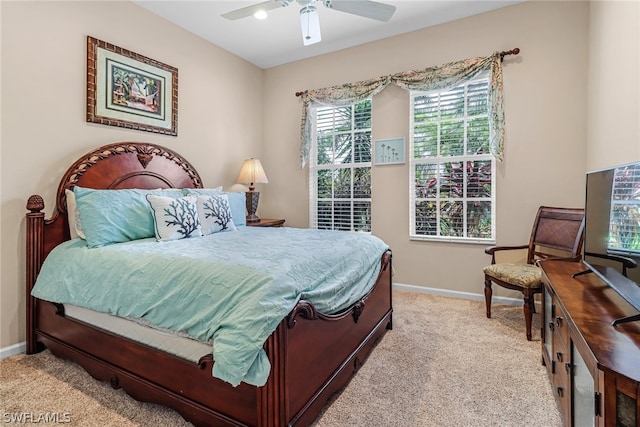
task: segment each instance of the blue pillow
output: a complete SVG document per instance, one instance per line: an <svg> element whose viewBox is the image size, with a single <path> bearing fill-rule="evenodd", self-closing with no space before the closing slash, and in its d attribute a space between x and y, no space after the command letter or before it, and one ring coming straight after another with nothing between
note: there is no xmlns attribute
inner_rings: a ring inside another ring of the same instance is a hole
<svg viewBox="0 0 640 427"><path fill-rule="evenodd" d="M74 191L77 207L88 247L91 248L150 237L155 237L154 220L146 195L151 194L172 197L181 197L183 192L172 189L159 189L155 190L137 189L111 190L98 190L75 186Z"/></svg>
<svg viewBox="0 0 640 427"><path fill-rule="evenodd" d="M213 196L223 194L227 195L230 207L233 222L235 226L246 226L246 192L224 192L216 189L185 188L184 191L185 195L193 194L198 195L204 195Z"/></svg>
<svg viewBox="0 0 640 427"><path fill-rule="evenodd" d="M233 220L236 226L246 226L246 192L225 192L228 198Z"/></svg>

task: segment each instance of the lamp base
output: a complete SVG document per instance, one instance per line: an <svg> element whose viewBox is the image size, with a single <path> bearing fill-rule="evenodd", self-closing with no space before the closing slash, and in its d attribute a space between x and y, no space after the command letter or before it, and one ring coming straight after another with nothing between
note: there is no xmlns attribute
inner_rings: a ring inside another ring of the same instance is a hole
<svg viewBox="0 0 640 427"><path fill-rule="evenodd" d="M254 191L248 191L246 194L246 211L247 209L246 222L248 223L259 222L260 219L255 213L257 210L259 200L260 192Z"/></svg>

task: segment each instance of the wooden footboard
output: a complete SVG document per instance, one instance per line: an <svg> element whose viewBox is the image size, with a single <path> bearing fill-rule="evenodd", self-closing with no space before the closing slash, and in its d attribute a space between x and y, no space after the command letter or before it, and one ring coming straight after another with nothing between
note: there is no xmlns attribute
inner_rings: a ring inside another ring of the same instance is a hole
<svg viewBox="0 0 640 427"><path fill-rule="evenodd" d="M381 337L392 326L391 291L391 255L388 251L381 260L382 268L377 282L371 293L339 315L327 316L317 312L311 304L302 301L281 323L264 345L272 365L270 376L265 387L255 387L243 383L236 388L211 376L213 364L211 355L204 356L198 365L65 316L63 306L35 299L33 329L30 333L37 349L49 348L56 356L71 360L79 364L96 379L109 382L114 388L121 388L137 400L161 404L174 409L196 426L304 426L312 422L332 395L343 388L363 363Z"/></svg>
<svg viewBox="0 0 640 427"><path fill-rule="evenodd" d="M388 329L392 328L391 271L391 252L387 251L382 257L380 274L375 286L369 295L338 315L328 316L315 312L313 305L303 302L298 305L287 318L287 333L285 369L286 379L290 392L286 397L286 403L289 425L307 425L313 421L331 395L343 388L364 362L375 345Z"/></svg>

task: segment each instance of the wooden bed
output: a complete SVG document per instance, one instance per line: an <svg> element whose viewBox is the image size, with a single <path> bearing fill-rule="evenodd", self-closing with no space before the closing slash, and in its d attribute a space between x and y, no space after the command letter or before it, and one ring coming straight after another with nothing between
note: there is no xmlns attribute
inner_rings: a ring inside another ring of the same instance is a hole
<svg viewBox="0 0 640 427"><path fill-rule="evenodd" d="M65 316L64 306L36 299L30 293L45 258L54 247L70 238L66 209L65 191L77 185L94 189L153 188L202 188L202 183L199 175L189 162L172 150L149 143L123 142L101 147L83 156L66 171L58 187L55 208L50 218L45 219L43 198L37 195L30 196L27 205L26 246L27 354L33 354L47 348L55 355L78 363L96 379L109 382L115 388L121 388L137 400L157 403L174 409L196 426L302 426L311 424L332 395L343 388L363 363L381 337L392 327L391 280L391 252L387 251L381 258L381 271L371 292L349 308L336 315L325 315L316 311L312 304L302 300L279 325L264 345L272 367L266 386L258 387L242 383L236 388L211 376L213 362L211 354L204 355L196 364Z"/></svg>

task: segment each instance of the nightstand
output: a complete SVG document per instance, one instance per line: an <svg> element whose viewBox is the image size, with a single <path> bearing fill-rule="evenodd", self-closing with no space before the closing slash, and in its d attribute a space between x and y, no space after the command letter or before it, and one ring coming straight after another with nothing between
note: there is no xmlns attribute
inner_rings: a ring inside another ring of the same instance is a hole
<svg viewBox="0 0 640 427"><path fill-rule="evenodd" d="M282 227L285 221L285 219L278 219L260 218L260 220L255 222L247 222L246 224L247 226L260 227Z"/></svg>

